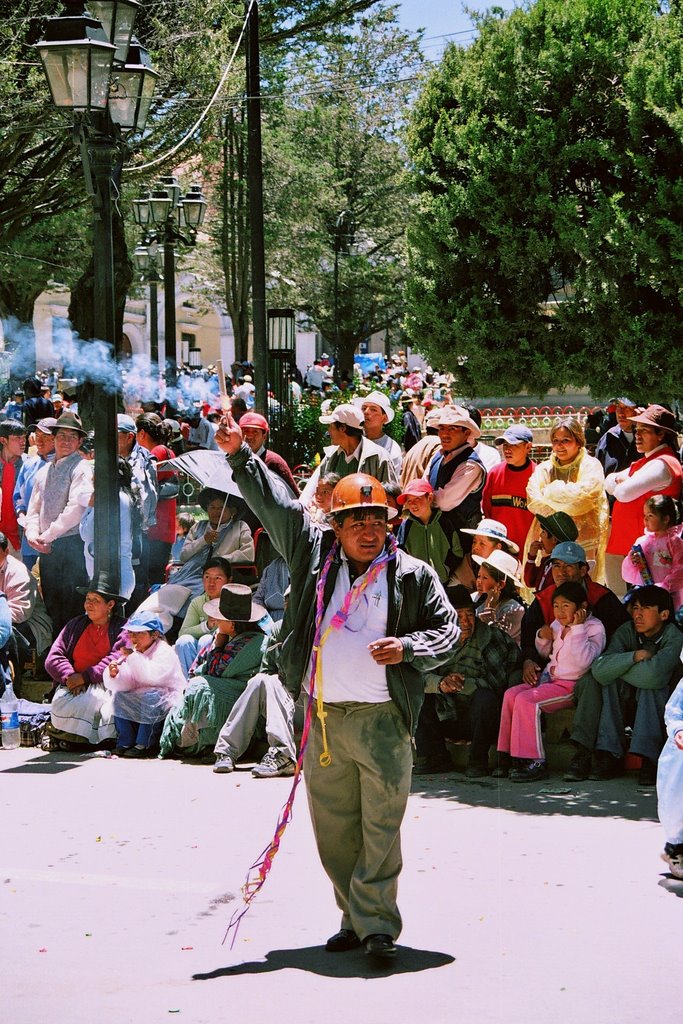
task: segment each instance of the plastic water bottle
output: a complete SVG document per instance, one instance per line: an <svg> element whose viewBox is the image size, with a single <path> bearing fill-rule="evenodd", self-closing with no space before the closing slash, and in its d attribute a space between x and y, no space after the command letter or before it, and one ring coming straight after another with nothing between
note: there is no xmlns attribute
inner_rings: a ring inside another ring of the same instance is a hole
<svg viewBox="0 0 683 1024"><path fill-rule="evenodd" d="M19 702L15 695L11 681L9 681L0 700L1 734L3 749L17 749L20 745Z"/></svg>

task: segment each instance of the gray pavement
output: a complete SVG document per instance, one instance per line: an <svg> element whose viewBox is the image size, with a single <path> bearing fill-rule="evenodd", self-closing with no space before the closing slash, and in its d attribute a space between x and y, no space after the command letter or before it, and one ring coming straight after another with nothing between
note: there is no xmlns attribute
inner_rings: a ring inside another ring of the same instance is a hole
<svg viewBox="0 0 683 1024"><path fill-rule="evenodd" d="M233 949L221 943L248 866L268 843L292 780L254 780L248 771L218 777L206 766L169 761L134 762L95 755L47 754L24 748L0 753L0 807L2 812L0 928L1 1018L9 1024L110 1022L205 1024L228 1021L268 1024L384 1024L407 1021L423 1024L565 1024L668 1024L681 1019L679 972L683 885L667 876L658 856L663 844L654 791L639 791L633 775L606 783L563 784L558 774L548 783L523 786L489 780L467 782L459 772L415 780L404 827L404 867L399 895L405 923L397 962L384 971L372 967L364 953L325 954L321 943L338 928L338 914L315 852L303 787L265 889L244 919Z"/></svg>

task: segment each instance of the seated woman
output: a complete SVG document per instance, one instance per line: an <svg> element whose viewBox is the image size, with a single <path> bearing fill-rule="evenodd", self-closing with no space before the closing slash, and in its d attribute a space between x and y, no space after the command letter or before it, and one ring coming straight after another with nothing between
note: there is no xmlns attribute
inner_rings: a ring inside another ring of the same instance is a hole
<svg viewBox="0 0 683 1024"><path fill-rule="evenodd" d="M86 588L79 588L85 595L85 614L72 619L63 628L47 655L45 669L57 685L51 706L51 721L47 730L53 741L64 749L75 744L83 749L115 739L116 733L112 712L111 695L103 684L103 676L106 666L124 650L124 619L116 612L117 606L123 599L113 591L105 574L100 574L99 578L91 580Z"/></svg>
<svg viewBox="0 0 683 1024"><path fill-rule="evenodd" d="M496 548L485 558L473 554L473 559L479 566L475 588L480 596L476 604L476 614L478 618L490 625L495 625L509 635L514 642L521 645L521 625L525 610L517 588L521 585L521 567L516 557Z"/></svg>
<svg viewBox="0 0 683 1024"><path fill-rule="evenodd" d="M200 492L198 500L209 519L198 521L189 531L180 553L181 567L171 575L169 582L186 586L195 597L203 592L203 571L208 558L219 556L228 560L232 565L253 563L255 555L254 543L248 526L240 517L240 510L243 506L241 498L208 488Z"/></svg>
<svg viewBox="0 0 683 1024"><path fill-rule="evenodd" d="M246 585L226 584L221 590L219 599L210 601L205 608L209 624L215 624L217 630L213 642L200 656L181 703L171 710L165 722L160 742L160 757L168 757L174 753L192 756L212 753L220 731L235 703L260 665L265 636L259 624L265 615L265 609L253 602L250 588Z"/></svg>
<svg viewBox="0 0 683 1024"><path fill-rule="evenodd" d="M220 556L207 559L202 576L203 586L203 593L191 601L181 625L175 645L175 651L182 667L185 678L189 678L190 669L201 647L210 642L212 630L208 627L205 609L207 603L219 597L222 587L232 581L232 570L229 562Z"/></svg>
<svg viewBox="0 0 683 1024"><path fill-rule="evenodd" d="M132 758L155 756L158 751L158 742L167 713L182 691L185 680L177 655L164 639L165 628L160 618L147 611L139 610L124 624L129 644L118 659L109 664L104 673L104 683L113 692L113 710L117 736L116 754Z"/></svg>

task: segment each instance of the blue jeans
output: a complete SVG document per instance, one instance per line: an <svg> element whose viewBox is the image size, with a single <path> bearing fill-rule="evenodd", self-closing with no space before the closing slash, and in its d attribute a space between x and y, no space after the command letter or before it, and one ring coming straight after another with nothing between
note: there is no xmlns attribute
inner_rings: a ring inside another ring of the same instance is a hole
<svg viewBox="0 0 683 1024"><path fill-rule="evenodd" d="M114 715L114 720L117 733L117 746L126 749L136 745L147 749L158 744L163 726L163 721L152 724L137 723Z"/></svg>

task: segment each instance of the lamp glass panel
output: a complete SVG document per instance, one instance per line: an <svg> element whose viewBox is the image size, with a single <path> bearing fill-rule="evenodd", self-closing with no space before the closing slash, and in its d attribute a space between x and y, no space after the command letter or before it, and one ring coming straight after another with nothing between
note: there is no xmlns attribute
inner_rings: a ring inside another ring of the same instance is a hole
<svg viewBox="0 0 683 1024"><path fill-rule="evenodd" d="M75 110L102 110L106 108L109 92L109 84L114 48L107 44L89 41L70 44L53 43L36 46L39 50L54 103L59 108L69 108Z"/></svg>
<svg viewBox="0 0 683 1024"><path fill-rule="evenodd" d="M100 20L109 39L116 47L116 60L125 64L136 17L140 4L135 0L89 0L87 6L93 16Z"/></svg>

